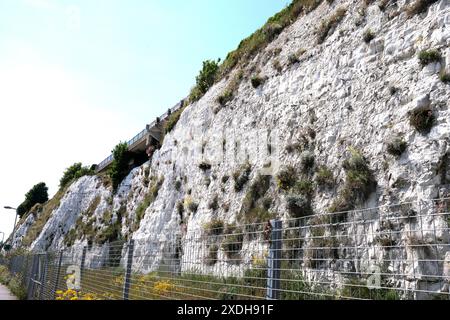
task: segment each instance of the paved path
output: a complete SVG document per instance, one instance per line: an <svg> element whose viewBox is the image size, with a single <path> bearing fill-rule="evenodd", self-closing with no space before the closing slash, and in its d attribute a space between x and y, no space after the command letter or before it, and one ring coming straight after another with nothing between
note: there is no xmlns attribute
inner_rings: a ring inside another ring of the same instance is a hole
<svg viewBox="0 0 450 320"><path fill-rule="evenodd" d="M16 300L18 299L14 296L12 294L8 288L0 284L0 300Z"/></svg>

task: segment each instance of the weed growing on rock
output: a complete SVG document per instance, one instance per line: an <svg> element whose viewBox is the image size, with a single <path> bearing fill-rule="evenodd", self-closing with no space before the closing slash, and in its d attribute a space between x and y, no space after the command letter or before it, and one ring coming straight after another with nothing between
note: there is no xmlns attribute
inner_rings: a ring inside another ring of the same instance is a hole
<svg viewBox="0 0 450 320"><path fill-rule="evenodd" d="M242 191L245 185L248 181L250 176L251 170L251 165L248 163L243 164L238 170L233 173L234 182L234 188L236 192L238 192Z"/></svg>
<svg viewBox="0 0 450 320"><path fill-rule="evenodd" d="M373 193L376 189L377 183L370 168L369 168L366 160L360 152L352 148L350 151L351 155L348 159L343 162L343 167L346 172L346 181L342 190L329 209L330 212L342 212L354 209L356 204L366 201L372 192ZM339 220L344 217L338 217Z"/></svg>
<svg viewBox="0 0 450 320"><path fill-rule="evenodd" d="M209 236L217 236L223 234L224 230L224 224L223 220L219 219L214 219L207 223L203 226L206 235Z"/></svg>
<svg viewBox="0 0 450 320"><path fill-rule="evenodd" d="M398 137L397 137L393 139L387 144L387 152L392 155L396 157L400 157L406 149L407 148L407 144L402 138Z"/></svg>
<svg viewBox="0 0 450 320"><path fill-rule="evenodd" d="M406 12L409 18L417 14L420 14L428 10L428 9L432 4L437 2L439 0L417 0L410 5L406 7Z"/></svg>
<svg viewBox="0 0 450 320"><path fill-rule="evenodd" d="M310 215L312 212L311 207L310 200L307 196L303 195L291 195L286 198L287 203L287 207L289 211L293 217L298 218Z"/></svg>
<svg viewBox="0 0 450 320"><path fill-rule="evenodd" d="M208 204L208 208L214 211L216 211L219 207L219 203L218 205L219 200L218 199L218 195L214 195L214 197L212 199Z"/></svg>
<svg viewBox="0 0 450 320"><path fill-rule="evenodd" d="M276 177L276 181L279 189L286 191L292 188L295 184L297 180L296 175L297 177L297 172L293 166L288 166L279 172Z"/></svg>
<svg viewBox="0 0 450 320"><path fill-rule="evenodd" d="M255 76L251 78L251 81L252 87L256 89L257 88L263 84L264 84L265 80L263 77L259 76Z"/></svg>
<svg viewBox="0 0 450 320"><path fill-rule="evenodd" d="M410 125L414 127L417 131L423 134L428 134L431 130L434 125L435 119L435 117L431 108L429 107L425 107L427 108L422 108L412 111L409 115Z"/></svg>
<svg viewBox="0 0 450 320"><path fill-rule="evenodd" d="M442 72L440 75L440 79L443 83L450 84L450 73Z"/></svg>
<svg viewBox="0 0 450 320"><path fill-rule="evenodd" d="M304 151L301 155L301 164L303 172L305 173L307 172L314 167L315 158L313 153L309 151Z"/></svg>
<svg viewBox="0 0 450 320"><path fill-rule="evenodd" d="M212 165L206 162L201 162L198 166L202 171L206 171L210 170L212 166L210 166Z"/></svg>
<svg viewBox="0 0 450 320"><path fill-rule="evenodd" d="M423 67L431 63L441 61L442 57L440 52L438 50L432 49L434 50L425 50L420 52L418 56L420 63L422 66Z"/></svg>
<svg viewBox="0 0 450 320"><path fill-rule="evenodd" d="M333 174L331 170L325 166L320 166L317 170L315 180L318 186L323 187L333 187L335 183Z"/></svg>
<svg viewBox="0 0 450 320"><path fill-rule="evenodd" d="M369 44L375 37L375 35L371 29L369 29L365 31L363 35L363 39L366 44Z"/></svg>
<svg viewBox="0 0 450 320"><path fill-rule="evenodd" d="M322 21L317 33L317 39L319 44L323 43L327 37L331 35L335 30L338 25L343 19L346 15L347 9L343 7L340 7L334 12L332 16L331 16L326 20Z"/></svg>

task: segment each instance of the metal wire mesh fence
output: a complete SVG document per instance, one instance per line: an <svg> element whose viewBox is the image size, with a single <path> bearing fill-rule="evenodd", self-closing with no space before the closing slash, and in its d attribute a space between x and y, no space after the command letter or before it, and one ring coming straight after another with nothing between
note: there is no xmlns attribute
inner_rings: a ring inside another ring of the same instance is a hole
<svg viewBox="0 0 450 320"><path fill-rule="evenodd" d="M79 246L56 252L16 254L0 261L8 266L13 274L20 274L30 299L219 299L223 300L274 299L450 299L450 227L450 199L440 199L338 213L318 214L295 219L273 220L265 223L244 225L228 224L219 219L214 219L203 227L168 236L163 239L149 238L115 242L104 245Z"/></svg>

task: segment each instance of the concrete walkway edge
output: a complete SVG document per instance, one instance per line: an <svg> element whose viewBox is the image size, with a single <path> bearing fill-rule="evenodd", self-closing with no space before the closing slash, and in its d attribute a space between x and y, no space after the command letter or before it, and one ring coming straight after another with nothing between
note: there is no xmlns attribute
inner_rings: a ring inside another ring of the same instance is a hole
<svg viewBox="0 0 450 320"><path fill-rule="evenodd" d="M1 284L0 285L0 300L18 300L10 291L7 287Z"/></svg>

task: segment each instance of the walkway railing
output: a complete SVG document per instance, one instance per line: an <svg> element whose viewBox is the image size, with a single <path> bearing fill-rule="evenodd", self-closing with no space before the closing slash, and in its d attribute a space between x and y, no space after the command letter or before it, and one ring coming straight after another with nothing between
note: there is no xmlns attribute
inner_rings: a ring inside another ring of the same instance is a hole
<svg viewBox="0 0 450 320"><path fill-rule="evenodd" d="M196 229L191 229L184 233L167 235L165 239L154 237L113 242L102 246L78 246L61 251L11 256L7 262L13 272L22 274L28 287L30 299L64 299L72 295L82 299L287 299L450 299L450 199L438 199L338 213L319 214L295 219L274 220L258 224L229 224L216 220Z"/></svg>
<svg viewBox="0 0 450 320"><path fill-rule="evenodd" d="M140 142L143 138L147 136L147 135L151 129L157 126L157 121L155 120L148 125L146 129L143 130L130 140L127 143L129 149L133 148L137 142ZM113 156L114 155L110 155L99 164L97 166L97 172L99 172L103 170L111 164L114 159ZM182 107L182 102L180 102L172 108L169 109L171 113L176 111ZM164 121L169 117L169 113L167 110L161 117L159 117L160 121Z"/></svg>

